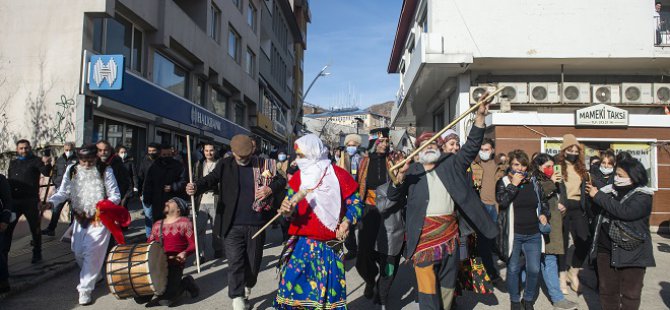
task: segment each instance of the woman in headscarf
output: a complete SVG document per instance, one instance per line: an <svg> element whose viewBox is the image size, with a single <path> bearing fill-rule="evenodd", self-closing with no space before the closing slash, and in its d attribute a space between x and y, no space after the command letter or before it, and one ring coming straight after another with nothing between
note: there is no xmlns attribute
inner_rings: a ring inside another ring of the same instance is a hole
<svg viewBox="0 0 670 310"><path fill-rule="evenodd" d="M328 157L328 150L316 135L311 134L298 139L294 146L296 152L299 171L290 179L287 199L283 202L280 211L285 217L290 217L289 233L292 237L287 242L280 258L280 280L274 307L278 309L346 309L346 289L345 272L343 260L343 242L351 229L361 217L362 207L357 184L348 172L332 164Z"/></svg>

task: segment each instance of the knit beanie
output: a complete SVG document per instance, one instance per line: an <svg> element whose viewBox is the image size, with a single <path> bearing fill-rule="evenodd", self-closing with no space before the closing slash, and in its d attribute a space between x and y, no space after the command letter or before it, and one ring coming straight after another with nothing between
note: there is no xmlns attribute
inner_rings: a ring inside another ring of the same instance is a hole
<svg viewBox="0 0 670 310"><path fill-rule="evenodd" d="M188 203L183 199L178 197L174 197L170 199L173 200L177 205L180 211L181 216L187 216L189 208L188 207Z"/></svg>
<svg viewBox="0 0 670 310"><path fill-rule="evenodd" d="M581 150L581 146L574 135L572 134L565 134L563 137L563 141L561 145L561 150L564 150L569 147L573 145L577 145Z"/></svg>

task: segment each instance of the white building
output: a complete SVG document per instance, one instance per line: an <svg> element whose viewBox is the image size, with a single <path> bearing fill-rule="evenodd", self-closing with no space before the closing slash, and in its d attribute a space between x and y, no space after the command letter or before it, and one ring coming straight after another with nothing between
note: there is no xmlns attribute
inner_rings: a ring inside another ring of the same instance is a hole
<svg viewBox="0 0 670 310"><path fill-rule="evenodd" d="M651 174L651 186L658 189L651 222L656 225L669 218L670 205L664 202L670 197L670 154L666 151L670 137L670 116L666 115L663 107L670 104L670 47L656 41L657 35L653 1L600 0L530 1L404 0L388 68L389 73L399 73L398 100L392 115L392 126L418 126L418 131L437 130L468 109L474 101L470 92L479 93L475 86L510 87L507 93L512 109L506 113L494 113L486 122L493 127L488 134L496 139L499 153L521 148L530 153L542 151L552 152L563 133L573 133L584 142L591 155L608 148L631 151L646 164ZM600 103L604 103L627 110L627 126L604 127L600 126L582 127L576 124L576 111ZM467 117L456 128L463 137L468 133ZM670 7L670 1L664 0L666 7Z"/></svg>

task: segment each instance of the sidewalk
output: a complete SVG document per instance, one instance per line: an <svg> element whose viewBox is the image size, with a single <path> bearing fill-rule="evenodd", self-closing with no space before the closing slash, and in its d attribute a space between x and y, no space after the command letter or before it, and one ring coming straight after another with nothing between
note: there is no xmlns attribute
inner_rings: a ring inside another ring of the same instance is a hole
<svg viewBox="0 0 670 310"><path fill-rule="evenodd" d="M59 223L54 237L42 235L42 250L43 260L37 264L31 264L32 254L31 238L24 218L21 218L16 231L8 257L11 291L0 295L1 300L31 288L47 280L69 271L77 266L69 243L60 241L68 227L67 223ZM130 204L130 211L132 222L125 236L127 242L140 242L145 240L144 217L139 201ZM42 220L42 228L47 227L50 217L50 212L46 211Z"/></svg>

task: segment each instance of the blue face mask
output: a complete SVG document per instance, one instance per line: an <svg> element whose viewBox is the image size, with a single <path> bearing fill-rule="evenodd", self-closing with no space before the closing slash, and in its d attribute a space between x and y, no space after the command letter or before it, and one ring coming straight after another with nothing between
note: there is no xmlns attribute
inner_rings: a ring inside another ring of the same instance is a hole
<svg viewBox="0 0 670 310"><path fill-rule="evenodd" d="M358 148L355 146L347 146L346 149L347 153L351 156L354 156L357 152Z"/></svg>
<svg viewBox="0 0 670 310"><path fill-rule="evenodd" d="M279 154L278 156L278 160L281 162L285 161L287 158L288 157L284 154Z"/></svg>

